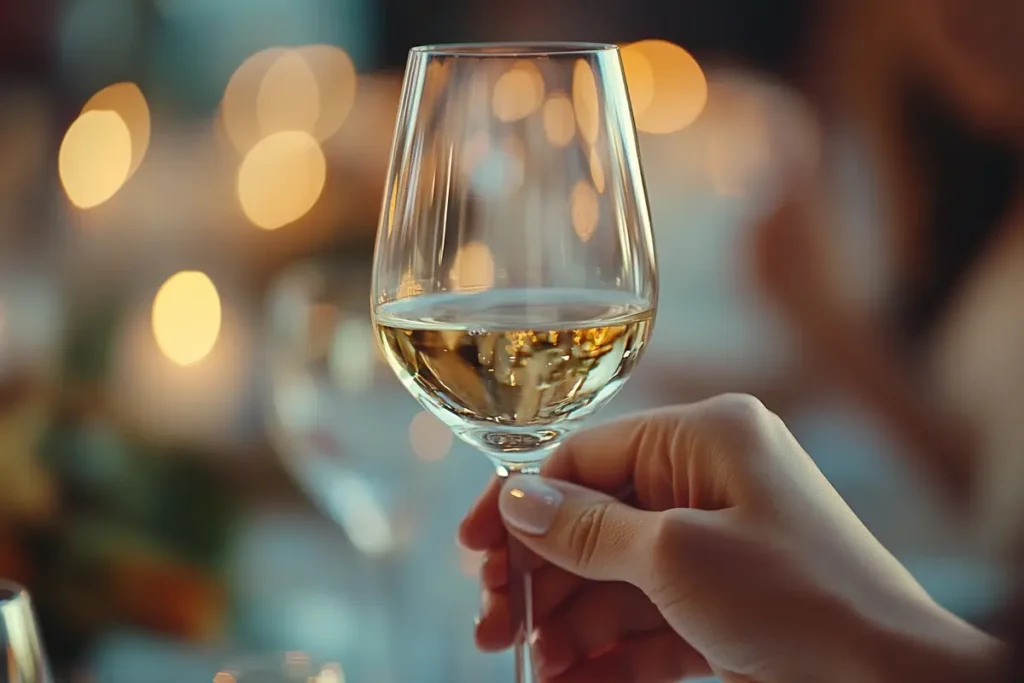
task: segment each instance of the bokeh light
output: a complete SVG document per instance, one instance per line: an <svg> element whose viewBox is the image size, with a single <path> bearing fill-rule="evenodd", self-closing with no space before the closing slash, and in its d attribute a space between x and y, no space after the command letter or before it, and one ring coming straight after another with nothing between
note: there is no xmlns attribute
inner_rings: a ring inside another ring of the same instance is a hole
<svg viewBox="0 0 1024 683"><path fill-rule="evenodd" d="M257 103L262 87L264 77L275 63L289 52L283 48L275 47L260 51L247 58L234 72L228 82L220 106L220 120L236 148L242 152L246 152L261 139L257 118Z"/></svg>
<svg viewBox="0 0 1024 683"><path fill-rule="evenodd" d="M319 199L326 181L326 159L317 141L308 133L300 131L283 131L264 138L247 153L239 168L237 186L239 201L246 216L255 225L266 230L274 230L296 221L310 211Z"/></svg>
<svg viewBox="0 0 1024 683"><path fill-rule="evenodd" d="M543 106L543 124L546 136L549 142L556 147L566 147L574 138L576 130L575 114L571 99L565 93L554 93L548 97Z"/></svg>
<svg viewBox="0 0 1024 683"><path fill-rule="evenodd" d="M587 143L592 144L596 142L599 133L600 119L600 112L599 99L595 75L590 65L586 60L581 59L576 62L573 75L572 98L578 127L581 135Z"/></svg>
<svg viewBox="0 0 1024 683"><path fill-rule="evenodd" d="M129 178L138 169L148 149L151 133L151 122L150 111L144 95L136 84L129 82L122 82L113 84L101 90L88 100L81 113L92 111L112 111L119 115L129 130L131 143L131 160Z"/></svg>
<svg viewBox="0 0 1024 683"><path fill-rule="evenodd" d="M256 105L257 128L261 138L284 131L301 131L313 135L320 110L320 90L314 73L300 52L288 49L277 57L266 72L261 80L257 94Z"/></svg>
<svg viewBox="0 0 1024 683"><path fill-rule="evenodd" d="M440 461L447 456L453 445L453 435L450 429L427 411L421 411L411 421L409 429L409 438L412 449L416 456L423 460L430 462Z"/></svg>
<svg viewBox="0 0 1024 683"><path fill-rule="evenodd" d="M489 289L494 285L494 262L492 254L488 246L481 242L470 242L460 247L457 253L450 273L451 287L455 290L466 290L473 291Z"/></svg>
<svg viewBox="0 0 1024 683"><path fill-rule="evenodd" d="M269 48L251 55L235 70L228 83L221 102L220 121L238 151L245 153L268 135L288 130L305 132L321 142L331 137L341 128L351 111L355 101L357 88L357 74L350 56L341 48L324 44L313 44L292 49L280 47Z"/></svg>
<svg viewBox="0 0 1024 683"><path fill-rule="evenodd" d="M128 178L132 163L132 138L128 127L118 112L95 110L82 114L70 126L62 141L58 157L58 172L63 187L71 203L81 209L94 208L109 200L118 192Z"/></svg>
<svg viewBox="0 0 1024 683"><path fill-rule="evenodd" d="M705 75L696 60L682 47L663 40L644 40L629 45L622 49L623 60L636 126L642 133L667 134L681 130L694 122L706 106L708 95L708 85Z"/></svg>
<svg viewBox="0 0 1024 683"><path fill-rule="evenodd" d="M346 677L340 663L330 663L323 666L315 679L315 683L345 683Z"/></svg>
<svg viewBox="0 0 1024 683"><path fill-rule="evenodd" d="M533 62L521 61L513 64L495 83L492 99L492 109L495 117L502 121L509 122L525 118L537 111L543 104L545 92L544 79L537 66Z"/></svg>
<svg viewBox="0 0 1024 683"><path fill-rule="evenodd" d="M182 271L169 278L160 288L155 298L152 311L152 329L158 347L167 358L179 365L188 366L198 363L210 353L216 344L221 329L222 315L220 298L215 286L208 276L198 271Z"/></svg>
<svg viewBox="0 0 1024 683"><path fill-rule="evenodd" d="M485 131L479 131L469 138L463 151L463 162L468 181L476 193L483 197L495 198L509 195L521 187L525 176L525 155L522 142L513 135L507 136L501 144L495 145Z"/></svg>
<svg viewBox="0 0 1024 683"><path fill-rule="evenodd" d="M357 92L357 74L354 64L348 54L340 48L330 45L311 45L302 47L298 51L314 74L319 90L319 100L320 108L313 133L320 142L328 139L340 129L348 117L354 105Z"/></svg>
<svg viewBox="0 0 1024 683"><path fill-rule="evenodd" d="M593 186L585 180L581 180L574 186L570 198L570 206L572 223L574 230L581 240L587 242L593 234L598 224L600 212L599 198Z"/></svg>
<svg viewBox="0 0 1024 683"><path fill-rule="evenodd" d="M634 117L641 115L648 109L654 97L655 85L654 76L650 62L641 50L630 50L624 45L620 52L632 109Z"/></svg>

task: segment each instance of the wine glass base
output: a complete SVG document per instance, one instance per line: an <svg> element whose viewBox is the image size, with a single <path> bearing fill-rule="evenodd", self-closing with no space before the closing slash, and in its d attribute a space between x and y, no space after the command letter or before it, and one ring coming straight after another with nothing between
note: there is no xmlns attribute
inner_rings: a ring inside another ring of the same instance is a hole
<svg viewBox="0 0 1024 683"><path fill-rule="evenodd" d="M546 458L562 439L568 434L568 430L548 428L541 429L504 428L496 430L492 424L485 427L455 427L454 431L460 439L484 453L498 465L513 471L518 471L529 465L538 463Z"/></svg>

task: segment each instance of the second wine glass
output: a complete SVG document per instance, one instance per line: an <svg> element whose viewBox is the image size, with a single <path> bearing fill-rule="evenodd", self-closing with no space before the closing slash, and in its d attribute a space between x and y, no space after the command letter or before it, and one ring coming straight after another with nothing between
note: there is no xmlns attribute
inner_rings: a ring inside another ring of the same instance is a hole
<svg viewBox="0 0 1024 683"><path fill-rule="evenodd" d="M653 239L633 120L618 48L612 44L480 44L413 48L409 57L376 249L372 290L372 318L385 356L407 389L461 438L491 458L500 477L535 474L555 446L614 395L635 366L651 334L657 300L657 272ZM516 681L530 680L533 673L526 641L532 630L530 585L522 546L511 546L510 590L517 635Z"/></svg>

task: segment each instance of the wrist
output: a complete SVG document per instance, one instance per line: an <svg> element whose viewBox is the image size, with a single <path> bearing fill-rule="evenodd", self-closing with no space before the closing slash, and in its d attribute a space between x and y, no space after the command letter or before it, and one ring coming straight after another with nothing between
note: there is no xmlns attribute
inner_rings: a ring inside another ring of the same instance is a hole
<svg viewBox="0 0 1024 683"><path fill-rule="evenodd" d="M905 683L909 681L927 681L931 683L1003 683L1007 680L1009 655L1005 644L947 612L936 609L934 615L926 615L921 629L910 632L881 625L872 628L865 639L866 651L858 676L859 680L874 683Z"/></svg>

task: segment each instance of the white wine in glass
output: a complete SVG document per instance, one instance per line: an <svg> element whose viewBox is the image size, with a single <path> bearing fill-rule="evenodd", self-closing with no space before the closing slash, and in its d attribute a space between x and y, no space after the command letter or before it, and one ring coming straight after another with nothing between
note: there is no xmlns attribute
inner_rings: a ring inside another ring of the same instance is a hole
<svg viewBox="0 0 1024 683"><path fill-rule="evenodd" d="M374 326L388 362L411 394L462 439L489 456L501 477L535 474L555 446L616 393L638 361L651 335L657 301L657 272L653 240L633 121L618 47L604 44L545 43L455 45L413 48L408 62L376 248L371 300ZM516 633L516 679L531 680L533 673L526 641L532 629L530 592L523 547L512 544L510 576Z"/></svg>

